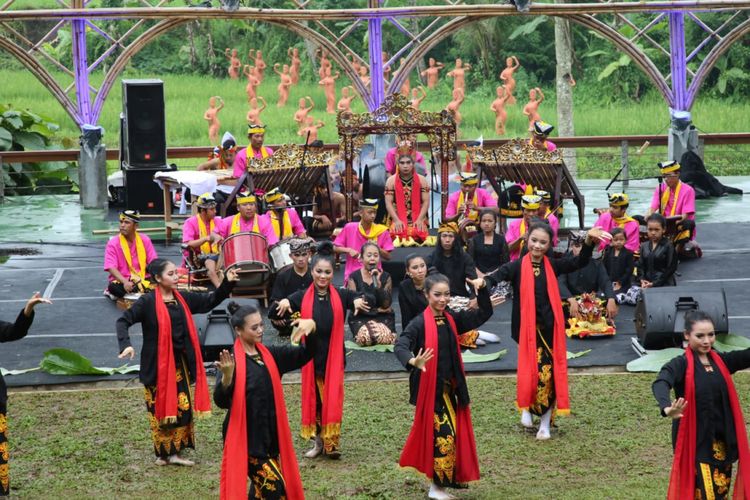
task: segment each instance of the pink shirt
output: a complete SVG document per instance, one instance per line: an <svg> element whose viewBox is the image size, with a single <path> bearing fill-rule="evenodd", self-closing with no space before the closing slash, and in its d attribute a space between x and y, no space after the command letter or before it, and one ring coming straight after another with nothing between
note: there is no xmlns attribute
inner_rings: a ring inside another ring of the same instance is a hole
<svg viewBox="0 0 750 500"><path fill-rule="evenodd" d="M477 188L475 192L476 194L478 207L497 207L497 201L489 192L482 188ZM445 217L450 218L455 217L457 213L458 202L461 192L460 190L450 195L446 209Z"/></svg>
<svg viewBox="0 0 750 500"><path fill-rule="evenodd" d="M195 215L187 219L184 224L182 230L182 242L185 243L196 240L201 238L198 220L199 215ZM220 217L215 217L213 220L215 230L218 230L222 220ZM189 256L189 252L186 250L183 254L187 257ZM200 253L200 248L195 249L196 253ZM207 231L210 226L210 222L207 226Z"/></svg>
<svg viewBox="0 0 750 500"><path fill-rule="evenodd" d="M368 241L360 232L358 222L351 222L346 224L334 241L335 246L350 248L359 252L363 244ZM347 255L344 276L344 283L348 282L348 277L354 272L362 268L362 264L360 260ZM380 249L391 252L394 248L389 231L387 230L379 235L376 242ZM382 264L378 267L382 269Z"/></svg>
<svg viewBox="0 0 750 500"><path fill-rule="evenodd" d="M520 218L511 220L508 226L505 236L506 241L509 245L513 242L517 240L521 235L520 228L523 218ZM511 261L516 260L520 257L521 246L516 250L510 252L510 257Z"/></svg>
<svg viewBox="0 0 750 500"><path fill-rule="evenodd" d="M247 147L238 152L235 158L233 172L233 177L238 178L242 177L246 170L248 162L247 155ZM255 152L254 158L259 159L263 158L261 151L260 150ZM273 151L271 148L264 146L261 147L265 148L269 156L273 155Z"/></svg>
<svg viewBox="0 0 750 500"><path fill-rule="evenodd" d="M291 208L287 208L286 210L289 215L290 223L291 221L292 231L294 235L298 235L307 232L296 210ZM271 215L272 210L269 209L262 217L265 220L273 232L275 230L271 221L272 218ZM277 235L277 240L281 238L281 235Z"/></svg>
<svg viewBox="0 0 750 500"><path fill-rule="evenodd" d="M553 247L558 245L558 238L559 222L558 218L552 213L548 214L546 218L552 230L553 234L553 243L552 241Z"/></svg>
<svg viewBox="0 0 750 500"><path fill-rule="evenodd" d="M687 219L695 220L695 192L693 188L687 184L680 182L679 184L680 190L676 208L674 212L675 216L688 214ZM656 211L660 211L660 194L663 194L669 188L665 185L655 188L650 207ZM672 211L672 207L675 203L674 196L674 192L670 190L668 199L665 207L662 213L665 217L669 217Z"/></svg>
<svg viewBox="0 0 750 500"><path fill-rule="evenodd" d="M626 223L623 229L625 233L626 239L625 248L633 252L638 251L640 244L640 230L638 221L633 220ZM593 227L599 227L609 232L612 228L618 227L609 211L601 214L595 223ZM602 241L598 247L602 251L608 246L609 242Z"/></svg>
<svg viewBox="0 0 750 500"><path fill-rule="evenodd" d="M256 215L253 217L258 219L258 227L259 233L265 236L267 244L270 247L278 242L278 238L273 231L268 221L262 216ZM222 219L220 224L217 224L215 232L224 238L230 237L234 216ZM253 232L254 220L246 221L240 216L239 224L240 228L240 232Z"/></svg>
<svg viewBox="0 0 750 500"><path fill-rule="evenodd" d="M389 175L393 175L396 171L397 149L395 147L388 150L385 157L385 167ZM426 166L424 156L420 152L416 151L414 154L415 164L420 165L424 168Z"/></svg>
<svg viewBox="0 0 750 500"><path fill-rule="evenodd" d="M130 279L131 275L124 254L120 245L119 235L111 238L108 242L105 248L104 265L104 271L113 268L118 270L126 279ZM144 234L140 234L146 253L146 263L149 263L158 257L158 256L149 237ZM129 246L133 267L136 271L141 271L137 256L136 242L134 239ZM108 281L114 281L115 279L110 273Z"/></svg>

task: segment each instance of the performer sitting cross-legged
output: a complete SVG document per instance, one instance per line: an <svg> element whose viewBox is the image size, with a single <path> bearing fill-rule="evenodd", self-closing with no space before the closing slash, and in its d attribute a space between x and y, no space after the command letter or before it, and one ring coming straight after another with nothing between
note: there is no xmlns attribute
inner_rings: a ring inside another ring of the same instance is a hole
<svg viewBox="0 0 750 500"><path fill-rule="evenodd" d="M231 301L227 307L231 315L230 323L236 336L232 352L222 350L217 366L220 372L214 391L214 401L218 407L228 409L223 425L224 448L221 472L220 499L225 500L252 498L302 500L304 493L289 425L281 380L283 374L302 367L313 357L316 346L315 324L313 320L299 320L295 342L305 336L305 343L301 346L267 346L263 344L263 320L259 308L254 305L241 306ZM252 483L248 492L248 476Z"/></svg>
<svg viewBox="0 0 750 500"><path fill-rule="evenodd" d="M640 244L639 222L626 214L629 204L629 196L624 193L614 193L609 196L609 210L602 213L594 224L595 227L600 227L606 231L610 231L614 228L621 228L624 232L626 240L625 247L631 252L637 252ZM602 242L600 245L600 250L604 250L609 242Z"/></svg>
<svg viewBox="0 0 750 500"><path fill-rule="evenodd" d="M672 238L672 242L678 255L685 257L700 257L702 253L694 240L696 227L695 222L695 192L693 188L680 180L680 164L675 161L667 161L658 163L661 175L664 179L666 186L660 185L655 189L647 215L657 212L667 218L680 217L677 221L677 230Z"/></svg>
<svg viewBox="0 0 750 500"><path fill-rule="evenodd" d="M306 230L296 210L287 207L286 199L283 193L277 187L265 193L264 199L269 206L267 212L263 216L268 222L278 240L283 240L295 236L302 238L306 238Z"/></svg>
<svg viewBox="0 0 750 500"><path fill-rule="evenodd" d="M279 315L277 308L279 301L300 290L305 290L313 283L309 265L309 261L314 247L314 240L293 238L289 240L290 254L293 264L279 272L276 277L270 297L270 305L268 311L268 317L281 336L289 336L292 331L292 314Z"/></svg>
<svg viewBox="0 0 750 500"><path fill-rule="evenodd" d="M497 201L493 198L489 192L482 188L478 188L479 178L478 174L471 172L460 172L460 181L461 185L460 190L452 194L449 198L445 214L445 221L450 222L457 222L462 231L470 225L475 229L469 232L473 235L478 230L479 222L479 211L484 208L492 209L499 212Z"/></svg>
<svg viewBox="0 0 750 500"><path fill-rule="evenodd" d="M187 219L183 227L183 242L188 248L184 255L186 260L194 260L195 265L205 267L207 276L216 289L221 283L217 273L217 263L219 256L218 242L220 238L216 232L216 225L221 222L221 218L216 218L216 201L212 194L207 193L200 196L197 201L198 214Z"/></svg>
<svg viewBox="0 0 750 500"><path fill-rule="evenodd" d="M105 247L104 268L109 274L109 284L104 293L114 300L121 298L130 293L143 293L150 291L151 285L146 278L146 266L158 256L149 237L138 232L138 227L140 220L140 213L135 210L125 210L120 213L119 220L119 235L110 239Z"/></svg>
<svg viewBox="0 0 750 500"><path fill-rule="evenodd" d="M398 172L388 178L385 185L385 205L391 220L390 232L396 246L411 246L413 242L422 243L428 237L428 227L427 216L430 198L429 185L427 179L414 171L414 159L408 154L399 154L398 159Z"/></svg>
<svg viewBox="0 0 750 500"><path fill-rule="evenodd" d="M458 337L459 332L476 329L490 318L493 311L487 287L476 291L480 308L454 312L446 310L451 294L448 277L440 274L432 274L425 279L424 290L429 306L411 321L397 340L394 351L397 358L410 373L410 403L416 406L412 427L401 454L399 466L414 468L432 481L428 496L432 499L455 498L445 491L446 487L459 487L464 483L479 480L479 469L470 410L470 400Z"/></svg>
<svg viewBox="0 0 750 500"><path fill-rule="evenodd" d="M222 238L226 238L231 235L241 232L254 232L263 235L266 239L267 246L270 246L278 242L278 238L271 227L270 223L264 218L257 213L257 201L255 196L244 192L237 195L236 201L239 212L232 217L223 219L220 224L216 227L216 234Z"/></svg>

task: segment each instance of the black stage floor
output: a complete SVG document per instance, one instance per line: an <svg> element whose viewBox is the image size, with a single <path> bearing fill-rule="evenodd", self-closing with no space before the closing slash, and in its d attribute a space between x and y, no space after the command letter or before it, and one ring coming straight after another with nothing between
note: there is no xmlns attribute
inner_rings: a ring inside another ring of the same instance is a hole
<svg viewBox="0 0 750 500"><path fill-rule="evenodd" d="M115 304L101 294L107 277L102 268L104 244L30 244L17 243L0 245L0 249L30 248L41 252L36 255L15 255L0 266L0 319L13 321L27 299L36 291L41 291L55 302L50 306L39 306L34 324L28 336L20 341L4 344L0 365L8 370L30 368L38 365L46 350L56 347L72 349L91 359L95 366L121 366L113 325L121 313ZM699 226L698 239L704 251L703 259L680 264L678 284L708 290L725 289L727 298L731 332L750 337L750 295L746 293L750 277L750 224L718 224L704 223ZM622 306L617 320L618 334L612 338L568 341L568 351L575 352L592 349L587 355L568 361L571 367L621 367L636 357L630 346L635 333L633 320L634 307ZM512 371L516 368L517 349L510 337L510 302L495 308L493 317L481 329L500 335L502 342L477 349L478 354L509 350L503 358L494 362L466 364L467 370L477 372L495 372ZM395 372L403 370L392 354L353 350L347 354L347 372ZM107 379L133 379L133 375L113 377L72 377L52 376L38 371L5 378L9 386L23 386L96 381ZM179 247L174 244L167 246L157 241L155 244L158 254L179 261ZM403 262L405 256L415 249L395 249L391 267ZM266 330L265 343L281 342L270 324ZM131 331L136 350L140 352L140 327L136 325ZM205 323L205 316L195 318L199 327ZM343 279L339 270L337 283ZM421 253L428 249L417 249Z"/></svg>

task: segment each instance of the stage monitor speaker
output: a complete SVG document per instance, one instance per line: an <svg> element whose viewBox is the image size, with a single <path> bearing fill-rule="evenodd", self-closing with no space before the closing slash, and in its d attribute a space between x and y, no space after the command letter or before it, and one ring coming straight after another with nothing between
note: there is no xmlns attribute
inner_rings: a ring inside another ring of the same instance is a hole
<svg viewBox="0 0 750 500"><path fill-rule="evenodd" d="M229 322L231 315L225 308L216 308L205 316L205 322L201 324L201 318L196 317L196 323L198 326L198 334L204 362L213 361L218 361L220 352L225 349L230 351L235 340L233 330Z"/></svg>
<svg viewBox="0 0 750 500"><path fill-rule="evenodd" d="M154 174L159 171L163 171L176 170L176 168L164 166L157 168L133 168L127 165L122 166L125 197L125 208L128 209L138 210L142 213L164 213L163 192L159 185L154 180Z"/></svg>
<svg viewBox="0 0 750 500"><path fill-rule="evenodd" d="M726 299L724 289L708 291L697 288L677 286L643 289L643 300L637 303L634 317L636 332L640 343L647 349L658 349L669 347L681 346L684 328L684 316L689 310L699 309L707 313L712 318L716 333L728 333L728 316Z"/></svg>
<svg viewBox="0 0 750 500"><path fill-rule="evenodd" d="M161 167L167 164L164 97L163 81L154 80L122 80L123 113L122 117L121 148L122 154L121 161L132 168L148 168Z"/></svg>

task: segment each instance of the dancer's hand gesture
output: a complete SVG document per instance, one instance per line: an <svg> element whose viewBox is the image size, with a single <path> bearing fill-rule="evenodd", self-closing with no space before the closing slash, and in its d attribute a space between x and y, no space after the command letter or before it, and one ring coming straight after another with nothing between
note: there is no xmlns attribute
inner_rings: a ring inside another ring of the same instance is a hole
<svg viewBox="0 0 750 500"><path fill-rule="evenodd" d="M411 358L409 362L412 366L425 372L426 372L425 366L428 361L434 357L434 351L430 348L425 349L420 349L415 357Z"/></svg>
<svg viewBox="0 0 750 500"><path fill-rule="evenodd" d="M672 405L663 409L664 414L674 419L678 419L683 417L684 411L688 403L684 398L680 397L672 403Z"/></svg>

